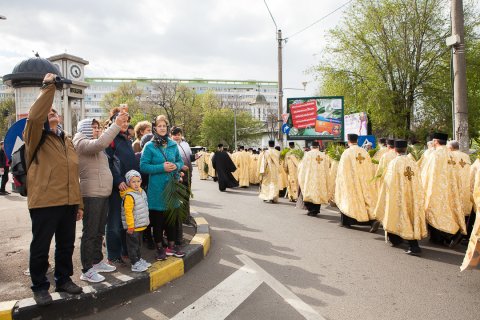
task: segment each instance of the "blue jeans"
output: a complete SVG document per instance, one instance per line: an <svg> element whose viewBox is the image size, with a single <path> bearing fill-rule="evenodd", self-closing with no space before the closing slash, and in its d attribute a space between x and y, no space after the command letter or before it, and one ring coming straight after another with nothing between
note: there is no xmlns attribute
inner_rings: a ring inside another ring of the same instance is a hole
<svg viewBox="0 0 480 320"><path fill-rule="evenodd" d="M122 200L118 191L114 190L111 195L109 199L109 211L107 219L106 230L106 238L107 258L110 260L116 260L121 258L121 256L127 256L126 233L123 227L121 220L121 206Z"/></svg>

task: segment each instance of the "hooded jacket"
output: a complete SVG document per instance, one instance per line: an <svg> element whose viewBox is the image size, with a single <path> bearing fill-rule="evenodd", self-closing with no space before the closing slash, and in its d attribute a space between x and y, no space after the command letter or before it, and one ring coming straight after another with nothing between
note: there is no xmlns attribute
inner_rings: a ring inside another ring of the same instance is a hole
<svg viewBox="0 0 480 320"><path fill-rule="evenodd" d="M76 135L74 137L73 142L78 154L79 160L80 184L82 197L109 197L112 191L113 179L109 166L108 159L104 151L110 144L120 131L120 127L114 123L97 139L93 139L93 134L92 125L93 119L84 119L78 123Z"/></svg>

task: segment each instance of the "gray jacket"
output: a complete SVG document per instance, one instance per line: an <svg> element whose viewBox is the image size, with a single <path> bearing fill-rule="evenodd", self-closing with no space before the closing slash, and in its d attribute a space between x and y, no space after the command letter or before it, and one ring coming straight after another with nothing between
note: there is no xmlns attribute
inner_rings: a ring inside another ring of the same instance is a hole
<svg viewBox="0 0 480 320"><path fill-rule="evenodd" d="M143 189L141 192L132 191L126 192L125 196L129 195L133 197L134 203L133 215L134 221L134 227L135 229L139 228L146 227L150 224L147 195ZM128 229L126 221L125 210L122 202L121 218L124 229Z"/></svg>
<svg viewBox="0 0 480 320"><path fill-rule="evenodd" d="M112 175L109 166L108 159L104 151L111 143L120 131L120 127L113 123L98 139L92 140L88 129L84 132L77 132L73 140L79 159L80 186L82 197L109 197L112 191L113 181ZM86 125L91 125L91 123L86 122Z"/></svg>

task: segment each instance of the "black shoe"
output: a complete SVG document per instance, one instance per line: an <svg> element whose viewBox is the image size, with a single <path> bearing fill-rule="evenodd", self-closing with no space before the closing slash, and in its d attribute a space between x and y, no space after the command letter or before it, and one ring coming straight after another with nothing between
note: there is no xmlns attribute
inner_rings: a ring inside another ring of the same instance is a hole
<svg viewBox="0 0 480 320"><path fill-rule="evenodd" d="M340 223L339 226L342 227L349 229L352 229L352 226L348 224L344 224Z"/></svg>
<svg viewBox="0 0 480 320"><path fill-rule="evenodd" d="M42 306L46 306L51 304L53 300L48 290L41 290L39 291L34 291L33 294L33 298L37 304L37 305Z"/></svg>
<svg viewBox="0 0 480 320"><path fill-rule="evenodd" d="M414 256L420 256L421 253L421 249L419 248L415 248L409 247L405 252L406 254Z"/></svg>
<svg viewBox="0 0 480 320"><path fill-rule="evenodd" d="M72 294L81 294L83 291L83 289L71 281L67 282L62 285L56 287L55 291L58 292L64 292Z"/></svg>
<svg viewBox="0 0 480 320"><path fill-rule="evenodd" d="M374 233L377 232L378 229L380 225L380 222L378 221L374 221L371 226L371 227L369 231L370 233Z"/></svg>
<svg viewBox="0 0 480 320"><path fill-rule="evenodd" d="M0 195L9 195L10 193L6 191L0 191Z"/></svg>

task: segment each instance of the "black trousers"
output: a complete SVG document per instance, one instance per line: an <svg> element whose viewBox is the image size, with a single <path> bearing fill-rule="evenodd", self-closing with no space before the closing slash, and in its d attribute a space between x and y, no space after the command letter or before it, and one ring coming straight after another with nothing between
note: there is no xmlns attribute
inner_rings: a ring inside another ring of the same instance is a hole
<svg viewBox="0 0 480 320"><path fill-rule="evenodd" d="M321 206L320 204L316 204L309 202L304 202L304 204L307 209L309 213L314 214L318 214L320 212Z"/></svg>
<svg viewBox="0 0 480 320"><path fill-rule="evenodd" d="M162 244L164 230L167 236L167 240L173 242L176 240L177 232L177 227L174 223L173 225L167 223L165 215L165 212L161 211L153 210L149 210L149 216L151 225L153 229L153 238L156 244Z"/></svg>
<svg viewBox="0 0 480 320"><path fill-rule="evenodd" d="M399 236L395 234L389 233L387 233L387 236L389 240L393 245L398 245L400 244L405 240ZM407 240L408 243L410 248L415 248L413 249L419 248L418 241L416 240Z"/></svg>
<svg viewBox="0 0 480 320"><path fill-rule="evenodd" d="M74 249L76 218L76 213L78 206L70 205L52 207L32 209L29 210L32 224L32 241L30 247L30 255L29 268L31 276L33 291L48 290L50 285L46 275L48 264L49 251L52 238L55 236L55 270L54 274L56 286L60 286L72 280L70 278L73 274L72 256Z"/></svg>
<svg viewBox="0 0 480 320"><path fill-rule="evenodd" d="M135 231L131 234L130 235L127 231L126 234L126 242L128 254L131 264L133 265L140 260L141 256L141 251L140 251L142 243L142 231Z"/></svg>
<svg viewBox="0 0 480 320"><path fill-rule="evenodd" d="M83 227L83 231L80 248L82 269L85 274L93 265L103 261L102 245L109 208L109 197L102 198L84 197L83 200L84 206Z"/></svg>
<svg viewBox="0 0 480 320"><path fill-rule="evenodd" d="M441 231L437 229L430 225L428 225L428 227L430 234L430 240L431 242L443 245L447 245L452 239L454 235Z"/></svg>
<svg viewBox="0 0 480 320"><path fill-rule="evenodd" d="M4 174L2 176L0 188L0 191L3 192L5 191L6 185L8 181L9 167L4 167Z"/></svg>
<svg viewBox="0 0 480 320"><path fill-rule="evenodd" d="M348 216L342 213L341 214L341 224L345 226L358 225L372 225L375 220L372 220L364 222L360 222L355 219Z"/></svg>

